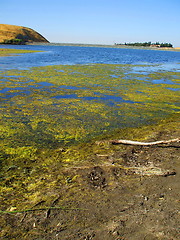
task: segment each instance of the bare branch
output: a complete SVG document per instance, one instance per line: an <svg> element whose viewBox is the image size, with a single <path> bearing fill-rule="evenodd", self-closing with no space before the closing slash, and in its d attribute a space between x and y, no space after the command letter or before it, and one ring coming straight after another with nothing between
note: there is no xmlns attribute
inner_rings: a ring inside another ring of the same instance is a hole
<svg viewBox="0 0 180 240"><path fill-rule="evenodd" d="M175 138L177 139L166 140L151 142L141 142L137 141L125 140L109 140L109 142L111 142L113 144L120 144L133 145L148 146L161 144L165 144L175 142L180 142L180 138Z"/></svg>

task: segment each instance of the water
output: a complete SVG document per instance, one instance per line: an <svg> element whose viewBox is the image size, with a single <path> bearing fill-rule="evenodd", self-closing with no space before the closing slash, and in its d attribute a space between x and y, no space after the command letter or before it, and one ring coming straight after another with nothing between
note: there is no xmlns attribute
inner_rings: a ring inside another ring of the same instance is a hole
<svg viewBox="0 0 180 240"><path fill-rule="evenodd" d="M175 69L179 71L180 69L180 52L168 51L145 50L131 49L110 48L96 47L88 47L66 46L50 46L36 45L10 46L0 45L0 48L11 48L33 50L45 51L36 53L22 54L18 56L2 57L0 59L0 70L13 69L27 69L31 67L65 64L69 65L76 64L89 64L93 63L114 64L146 64L148 69L141 69L140 66L133 69L134 72L144 71L165 70L170 70ZM153 64L154 66L149 66ZM160 64L162 66L157 66Z"/></svg>

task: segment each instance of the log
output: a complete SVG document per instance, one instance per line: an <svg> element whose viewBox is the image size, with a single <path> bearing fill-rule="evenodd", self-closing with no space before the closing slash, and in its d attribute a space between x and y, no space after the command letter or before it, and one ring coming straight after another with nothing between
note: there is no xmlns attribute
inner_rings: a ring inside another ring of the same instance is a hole
<svg viewBox="0 0 180 240"><path fill-rule="evenodd" d="M147 146L149 146L161 144L165 144L175 142L180 142L180 138L175 138L177 139L166 140L151 142L141 142L137 141L125 140L109 140L109 142L111 142L113 144L119 144L132 145Z"/></svg>

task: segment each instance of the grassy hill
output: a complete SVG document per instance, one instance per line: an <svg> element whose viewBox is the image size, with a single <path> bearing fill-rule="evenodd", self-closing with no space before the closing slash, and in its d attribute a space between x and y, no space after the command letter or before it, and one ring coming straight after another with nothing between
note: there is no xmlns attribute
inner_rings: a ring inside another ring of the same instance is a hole
<svg viewBox="0 0 180 240"><path fill-rule="evenodd" d="M0 24L0 43L4 43L8 41L9 40L15 39L19 39L22 40L23 43L30 42L48 42L48 40L46 39L41 35L37 32L30 28L25 27L21 26L12 25L4 24Z"/></svg>

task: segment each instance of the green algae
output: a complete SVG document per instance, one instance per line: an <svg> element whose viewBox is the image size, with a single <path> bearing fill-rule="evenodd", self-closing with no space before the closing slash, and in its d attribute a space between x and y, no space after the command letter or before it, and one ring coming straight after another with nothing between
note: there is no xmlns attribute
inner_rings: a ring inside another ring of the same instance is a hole
<svg viewBox="0 0 180 240"><path fill-rule="evenodd" d="M94 164L97 154L111 154L119 147L106 144L99 145L93 144L97 140L119 137L140 140L147 138L155 131L166 125L162 119L177 119L179 112L179 92L171 90L179 88L180 72L155 72L144 75L140 72L135 74L131 72L132 65L91 64L93 65L75 65L71 66L63 65L32 68L28 70L10 70L0 74L0 96L1 100L0 113L0 129L1 149L0 153L1 175L1 200L5 202L4 208L15 206L19 209L26 208L40 201L45 201L49 204L55 198L62 185L68 185L74 191L78 177L66 175L63 169L75 166ZM165 83L153 84L154 79L164 80L171 80L173 84ZM158 123L157 128L152 125ZM169 124L169 128L175 127ZM50 189L55 189L53 193ZM16 198L11 196L15 194Z"/></svg>
<svg viewBox="0 0 180 240"><path fill-rule="evenodd" d="M0 48L0 57L8 56L13 55L21 54L28 53L40 52L41 51L29 50L16 49L12 49Z"/></svg>

